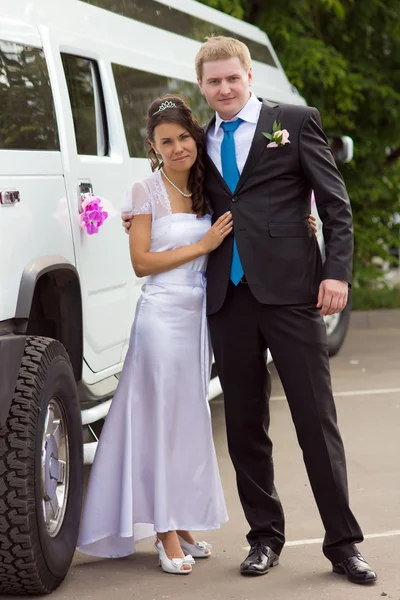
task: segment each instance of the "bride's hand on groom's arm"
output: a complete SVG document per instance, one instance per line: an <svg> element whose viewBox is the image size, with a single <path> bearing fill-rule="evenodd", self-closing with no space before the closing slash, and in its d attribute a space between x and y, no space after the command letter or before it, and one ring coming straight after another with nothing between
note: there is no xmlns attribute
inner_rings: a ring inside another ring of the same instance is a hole
<svg viewBox="0 0 400 600"><path fill-rule="evenodd" d="M231 232L233 228L232 223L232 215L230 211L229 211L220 216L214 224L203 237L200 243L204 254L211 252L221 245L224 240Z"/></svg>
<svg viewBox="0 0 400 600"><path fill-rule="evenodd" d="M329 279L325 279L320 283L317 305L321 310L320 312L321 316L331 315L342 311L346 307L348 296L348 283L344 281Z"/></svg>

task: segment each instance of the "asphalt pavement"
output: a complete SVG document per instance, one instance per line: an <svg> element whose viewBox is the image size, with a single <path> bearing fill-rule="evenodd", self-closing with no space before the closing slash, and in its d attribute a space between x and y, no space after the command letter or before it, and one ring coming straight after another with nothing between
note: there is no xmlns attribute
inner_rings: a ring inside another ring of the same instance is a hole
<svg viewBox="0 0 400 600"><path fill-rule="evenodd" d="M279 379L272 364L273 394L271 405L271 434L274 444L274 459L277 488L285 510L288 542L281 556L281 564L265 576L257 578L243 578L237 568L247 553L246 533L248 529L237 495L234 473L227 453L222 398L218 398L211 403L215 441L230 519L220 530L199 535L198 539L213 543L213 557L197 561L192 574L186 577L167 575L160 570L151 543L142 542L136 555L123 559L99 560L77 553L66 581L52 596L55 600L128 600L293 600L371 600L383 597L400 600L400 318L374 319L358 315L353 319L352 326L340 354L331 360L332 376L340 426L346 449L351 505L367 539L358 547L378 573L379 583L368 587L351 584L342 576L333 574L321 551L322 526L310 488L288 408Z"/></svg>

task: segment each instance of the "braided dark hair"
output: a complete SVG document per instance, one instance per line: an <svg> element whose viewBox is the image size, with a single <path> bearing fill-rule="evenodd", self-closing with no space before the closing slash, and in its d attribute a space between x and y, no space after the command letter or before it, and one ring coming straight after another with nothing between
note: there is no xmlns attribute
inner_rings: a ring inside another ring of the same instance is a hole
<svg viewBox="0 0 400 600"><path fill-rule="evenodd" d="M154 131L156 127L162 123L170 122L179 124L187 130L195 141L197 148L197 157L195 162L191 168L188 183L189 190L192 194L192 209L200 218L209 212L207 204L203 193L204 171L204 134L202 129L184 98L178 95L168 94L153 101L148 108L147 117L147 136L145 141L150 147L148 152L148 156L151 166L153 172L162 167L162 161L150 144L154 142ZM164 102L171 102L175 104L175 107L169 107L158 113L160 105Z"/></svg>

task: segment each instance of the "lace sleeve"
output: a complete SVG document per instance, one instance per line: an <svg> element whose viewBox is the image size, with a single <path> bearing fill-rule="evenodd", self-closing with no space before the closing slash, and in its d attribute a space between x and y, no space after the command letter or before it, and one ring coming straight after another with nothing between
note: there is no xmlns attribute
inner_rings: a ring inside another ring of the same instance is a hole
<svg viewBox="0 0 400 600"><path fill-rule="evenodd" d="M134 215L147 214L152 214L152 206L151 197L147 188L143 181L136 181L133 185L125 194L122 203L122 212Z"/></svg>

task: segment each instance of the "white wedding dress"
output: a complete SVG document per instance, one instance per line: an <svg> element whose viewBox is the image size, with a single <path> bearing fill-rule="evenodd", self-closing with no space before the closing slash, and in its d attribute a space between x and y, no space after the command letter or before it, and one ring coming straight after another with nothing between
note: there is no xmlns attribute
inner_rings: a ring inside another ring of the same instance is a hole
<svg viewBox="0 0 400 600"><path fill-rule="evenodd" d="M155 531L215 529L228 520L212 436L211 420L207 397L210 372L210 350L205 308L205 279L206 255L168 272L149 277L144 286L136 310L129 347L120 381L102 432L90 476L79 536L78 551L101 557L120 557L134 553L137 540L153 536ZM199 218L195 215L182 213L173 214L160 171L145 179L135 183L125 198L134 215L152 213L151 252L170 250L199 241L210 227L210 216Z"/></svg>

